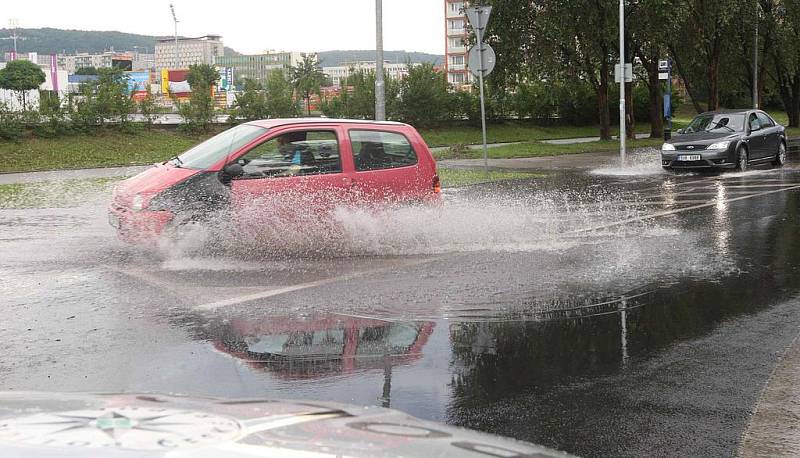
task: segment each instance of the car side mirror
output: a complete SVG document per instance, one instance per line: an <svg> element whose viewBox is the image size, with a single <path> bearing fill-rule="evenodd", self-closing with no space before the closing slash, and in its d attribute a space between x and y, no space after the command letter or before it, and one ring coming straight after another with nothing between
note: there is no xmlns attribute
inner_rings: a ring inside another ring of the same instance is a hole
<svg viewBox="0 0 800 458"><path fill-rule="evenodd" d="M227 164L223 169L223 173L231 177L231 178L235 178L240 177L244 175L244 170L242 165L238 163Z"/></svg>

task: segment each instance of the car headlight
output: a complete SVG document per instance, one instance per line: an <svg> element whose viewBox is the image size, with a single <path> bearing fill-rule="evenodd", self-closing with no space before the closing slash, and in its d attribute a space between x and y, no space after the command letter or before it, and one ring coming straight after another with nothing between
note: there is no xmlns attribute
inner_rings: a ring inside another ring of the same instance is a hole
<svg viewBox="0 0 800 458"><path fill-rule="evenodd" d="M727 149L730 143L730 141L722 141L720 142L714 143L708 146L706 149L711 150L720 150Z"/></svg>
<svg viewBox="0 0 800 458"><path fill-rule="evenodd" d="M144 207L144 199L142 195L137 194L133 197L132 204L132 209L135 211L139 211L143 209Z"/></svg>
<svg viewBox="0 0 800 458"><path fill-rule="evenodd" d="M661 148L662 150L667 151L675 151L676 149L674 145L669 143L664 143Z"/></svg>

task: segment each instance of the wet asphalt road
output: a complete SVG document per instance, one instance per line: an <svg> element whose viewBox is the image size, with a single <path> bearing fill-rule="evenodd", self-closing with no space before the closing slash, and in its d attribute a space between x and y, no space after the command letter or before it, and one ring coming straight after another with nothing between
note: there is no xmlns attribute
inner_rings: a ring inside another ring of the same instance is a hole
<svg viewBox="0 0 800 458"><path fill-rule="evenodd" d="M421 417L515 437L581 455L734 455L751 413L780 355L798 333L800 280L800 164L715 176L662 174L649 156L630 167L548 172L537 179L449 190L445 209L401 209L377 215L354 212L338 215L345 232L335 237L336 250L324 249L335 236L322 229L264 239L234 240L209 253L175 246L146 251L117 241L105 220L106 195L98 195L73 208L0 210L0 291L4 318L0 323L0 388L19 390L113 391L128 390L227 396L264 396L390 406Z"/></svg>

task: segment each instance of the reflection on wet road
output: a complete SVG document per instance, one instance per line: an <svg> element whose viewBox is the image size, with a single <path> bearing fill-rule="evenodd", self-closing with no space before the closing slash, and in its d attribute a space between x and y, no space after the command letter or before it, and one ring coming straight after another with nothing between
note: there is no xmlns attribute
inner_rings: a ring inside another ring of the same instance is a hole
<svg viewBox="0 0 800 458"><path fill-rule="evenodd" d="M103 195L78 208L0 210L0 274L5 318L0 326L0 384L7 389L78 390L150 390L198 394L316 399L396 407L417 416L502 434L583 455L732 455L764 384L800 324L796 298L800 289L800 170L793 167L714 176L664 174L637 165L628 170L564 171L539 179L451 190L445 209L401 209L383 214L340 213L345 235L339 254L266 258L249 242L202 254L144 251L118 243L105 223Z"/></svg>

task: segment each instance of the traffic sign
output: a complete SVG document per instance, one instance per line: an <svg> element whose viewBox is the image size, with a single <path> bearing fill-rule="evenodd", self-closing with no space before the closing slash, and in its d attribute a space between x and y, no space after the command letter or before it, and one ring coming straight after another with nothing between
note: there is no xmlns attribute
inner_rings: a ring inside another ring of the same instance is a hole
<svg viewBox="0 0 800 458"><path fill-rule="evenodd" d="M659 80L668 80L669 78L669 73L665 72L659 72L658 77Z"/></svg>
<svg viewBox="0 0 800 458"><path fill-rule="evenodd" d="M669 70L670 70L670 64L669 60L659 60L658 65L658 70L661 72L665 72Z"/></svg>
<svg viewBox="0 0 800 458"><path fill-rule="evenodd" d="M471 26L477 30L481 30L485 29L488 23L492 8L491 6L475 6L473 7L469 7L465 9L465 13Z"/></svg>
<svg viewBox="0 0 800 458"><path fill-rule="evenodd" d="M633 80L632 64L628 63L625 64L624 79L625 82L632 82ZM615 82L620 83L621 81L621 65L616 63L614 72L615 78Z"/></svg>
<svg viewBox="0 0 800 458"><path fill-rule="evenodd" d="M468 53L468 67L470 71L474 76L478 77L480 72L485 77L491 73L495 66L496 60L496 54L489 44L484 43L472 46ZM480 49L482 44L483 49L482 54Z"/></svg>

